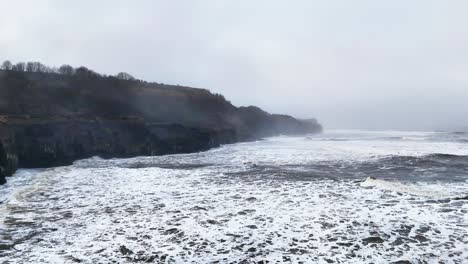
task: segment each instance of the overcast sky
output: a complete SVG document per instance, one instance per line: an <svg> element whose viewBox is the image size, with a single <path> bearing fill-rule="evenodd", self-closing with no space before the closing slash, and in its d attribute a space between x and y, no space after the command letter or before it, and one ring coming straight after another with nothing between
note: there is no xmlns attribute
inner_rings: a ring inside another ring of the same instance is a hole
<svg viewBox="0 0 468 264"><path fill-rule="evenodd" d="M225 95L235 105L257 105L272 113L287 113L301 118L316 117L328 128L358 128L423 130L468 128L468 0L411 0L376 1L372 0L312 1L254 0L120 1L0 0L0 60L24 61L37 60L49 65L60 65L66 63L76 66L84 65L99 72L109 74L126 71L141 79L206 88Z"/></svg>

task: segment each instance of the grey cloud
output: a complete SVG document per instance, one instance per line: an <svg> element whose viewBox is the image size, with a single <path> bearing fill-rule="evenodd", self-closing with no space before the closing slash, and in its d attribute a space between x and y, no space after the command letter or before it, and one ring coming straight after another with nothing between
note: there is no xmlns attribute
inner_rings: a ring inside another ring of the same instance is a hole
<svg viewBox="0 0 468 264"><path fill-rule="evenodd" d="M346 1L230 1L226 0L182 1L12 1L0 0L2 8L0 19L0 59L21 60L38 60L50 65L71 64L76 66L85 65L97 71L110 74L124 70L146 80L208 88L215 92L222 93L236 105L257 105L270 112L287 113L300 117L318 117L326 127L396 129L459 129L467 127L468 105L468 30L468 2L455 0L443 1L376 1L368 0Z"/></svg>

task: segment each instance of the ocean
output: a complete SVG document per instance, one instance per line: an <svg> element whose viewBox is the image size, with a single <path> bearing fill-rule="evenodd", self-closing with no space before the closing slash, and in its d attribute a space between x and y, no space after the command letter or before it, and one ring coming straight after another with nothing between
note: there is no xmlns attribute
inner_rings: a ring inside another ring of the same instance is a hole
<svg viewBox="0 0 468 264"><path fill-rule="evenodd" d="M280 136L254 142L232 144L200 153L107 160L96 158L77 161L73 165L46 169L21 169L0 188L0 263L281 263L468 263L468 132L413 132L389 131L334 130L322 134L292 137Z"/></svg>

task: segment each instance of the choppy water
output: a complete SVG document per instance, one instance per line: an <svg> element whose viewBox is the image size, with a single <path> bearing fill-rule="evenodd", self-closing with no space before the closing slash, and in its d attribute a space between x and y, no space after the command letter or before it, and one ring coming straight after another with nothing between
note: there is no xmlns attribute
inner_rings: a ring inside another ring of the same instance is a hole
<svg viewBox="0 0 468 264"><path fill-rule="evenodd" d="M334 131L306 137L278 137L256 142L230 145L202 153L156 157L143 157L121 160L103 160L96 158L79 161L72 166L41 170L21 170L4 186L0 186L0 263L123 263L127 262L188 263L305 263L468 263L468 200L462 199L468 195L468 133L441 133L346 131Z"/></svg>

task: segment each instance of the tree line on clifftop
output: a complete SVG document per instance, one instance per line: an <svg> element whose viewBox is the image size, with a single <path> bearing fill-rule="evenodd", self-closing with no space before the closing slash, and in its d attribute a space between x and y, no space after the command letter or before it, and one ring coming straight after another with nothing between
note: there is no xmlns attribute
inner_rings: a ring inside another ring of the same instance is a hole
<svg viewBox="0 0 468 264"><path fill-rule="evenodd" d="M1 64L0 69L7 71L25 72L38 73L52 73L64 75L69 76L74 76L84 78L91 78L108 77L108 76L100 74L94 71L83 66L76 68L69 65L65 64L59 67L51 67L43 64L39 62L19 62L15 64L8 60L6 60ZM125 72L121 72L112 77L123 80L138 81L137 79L130 74Z"/></svg>

